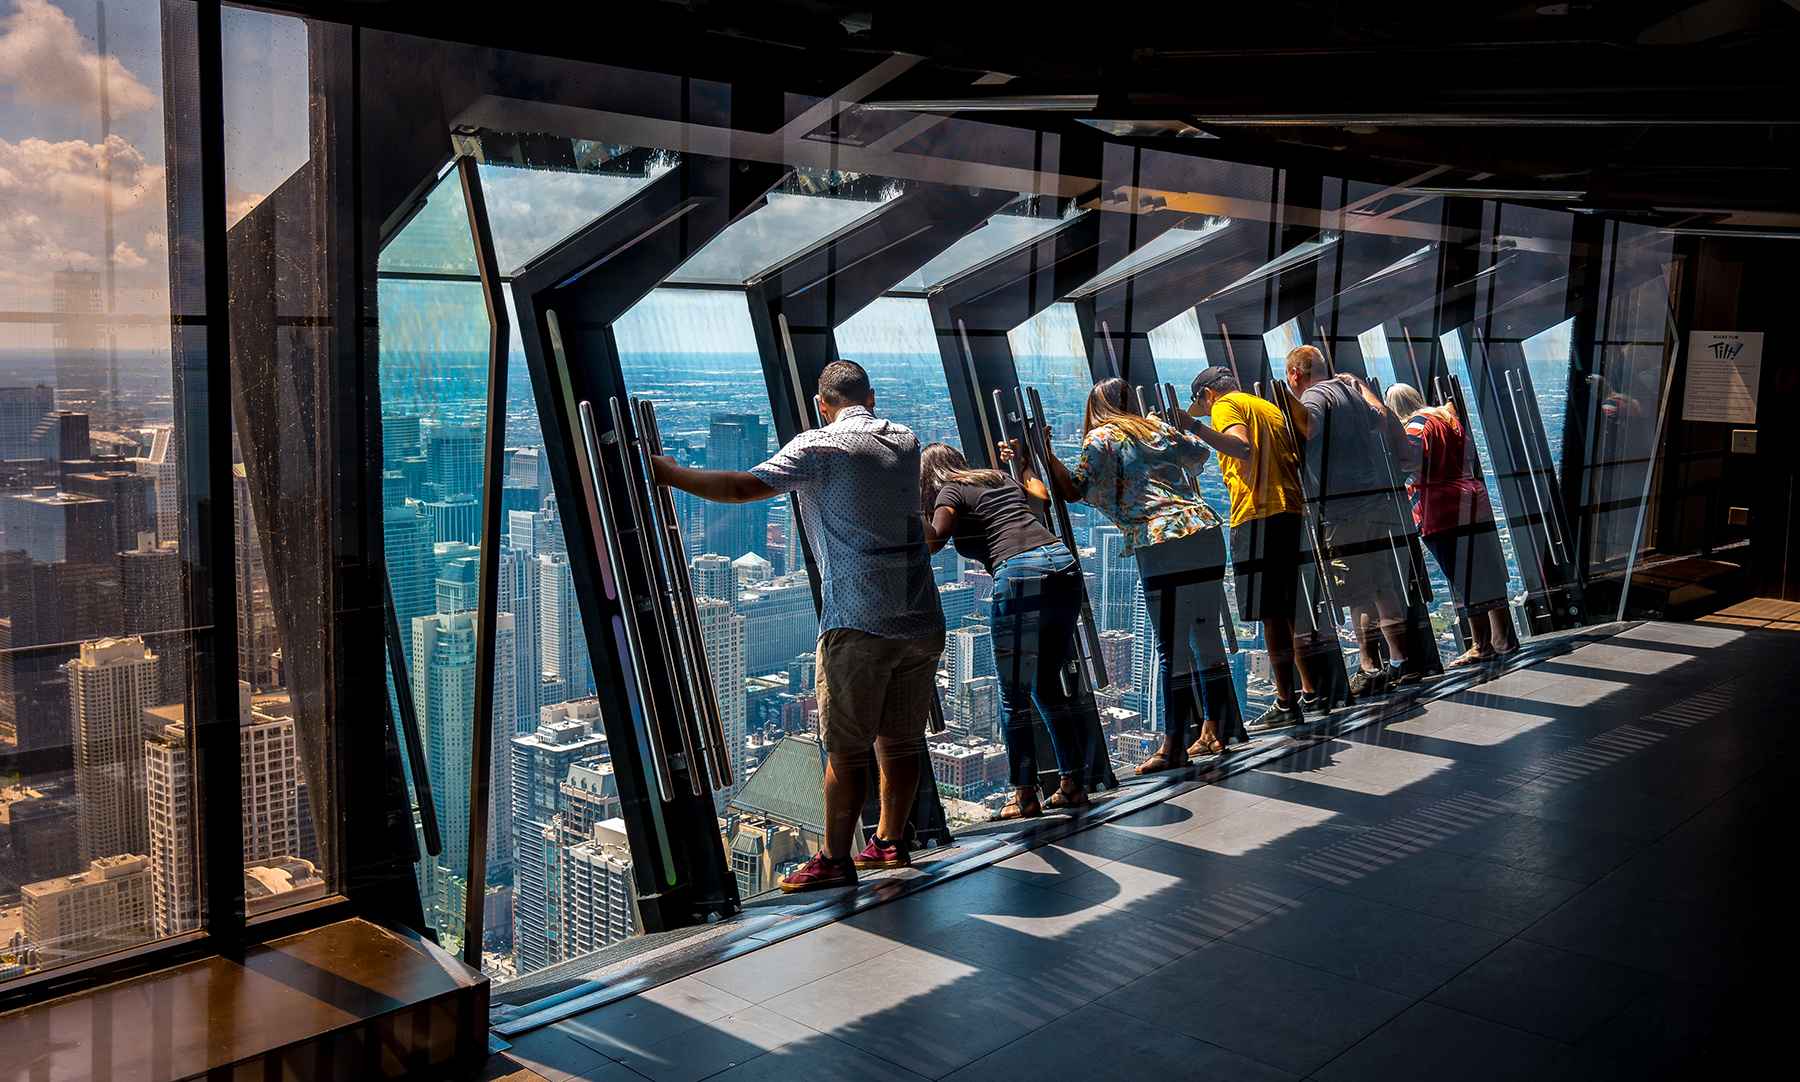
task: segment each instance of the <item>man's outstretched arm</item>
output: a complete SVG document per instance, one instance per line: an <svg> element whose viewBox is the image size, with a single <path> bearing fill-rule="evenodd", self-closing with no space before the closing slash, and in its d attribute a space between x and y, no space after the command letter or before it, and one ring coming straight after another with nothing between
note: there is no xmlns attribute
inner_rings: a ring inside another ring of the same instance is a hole
<svg viewBox="0 0 1800 1082"><path fill-rule="evenodd" d="M770 499L780 493L750 472L743 471L700 469L680 465L668 456L657 456L652 459L656 483L682 490L707 500L725 503L744 503Z"/></svg>

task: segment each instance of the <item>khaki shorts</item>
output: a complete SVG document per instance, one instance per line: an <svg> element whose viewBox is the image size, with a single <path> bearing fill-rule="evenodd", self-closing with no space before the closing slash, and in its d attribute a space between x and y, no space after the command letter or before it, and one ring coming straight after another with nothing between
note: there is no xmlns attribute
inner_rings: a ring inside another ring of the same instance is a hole
<svg viewBox="0 0 1800 1082"><path fill-rule="evenodd" d="M851 628L832 628L820 635L816 651L817 700L821 733L827 751L834 755L866 754L878 736L889 740L920 741L925 734L932 697L936 695L936 674L945 643L943 632L923 638L885 638Z"/></svg>

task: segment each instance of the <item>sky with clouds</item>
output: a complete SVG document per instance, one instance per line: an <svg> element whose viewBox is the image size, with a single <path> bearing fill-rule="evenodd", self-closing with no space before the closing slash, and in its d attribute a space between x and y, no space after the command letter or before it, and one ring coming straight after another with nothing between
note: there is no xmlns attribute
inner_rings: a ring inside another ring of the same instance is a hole
<svg viewBox="0 0 1800 1082"><path fill-rule="evenodd" d="M0 0L0 312L40 312L52 309L51 280L57 270L103 270L107 262L103 209L110 186L114 229L110 257L116 273L118 311L166 316L169 285L160 0L105 0L107 46L103 56L98 43L98 4L91 0ZM305 160L306 128L305 36L298 19L228 9L225 28L228 179L234 219ZM13 320L0 325L0 352L33 351L49 347L51 325ZM151 324L122 329L118 343L123 349L168 350L168 327ZM103 134L100 99L103 78L110 103L110 132Z"/></svg>

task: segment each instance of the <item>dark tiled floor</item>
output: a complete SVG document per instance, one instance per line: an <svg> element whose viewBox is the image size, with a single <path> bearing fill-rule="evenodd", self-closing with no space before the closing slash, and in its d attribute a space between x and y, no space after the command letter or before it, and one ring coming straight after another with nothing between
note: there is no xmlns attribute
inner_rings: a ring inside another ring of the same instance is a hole
<svg viewBox="0 0 1800 1082"><path fill-rule="evenodd" d="M1785 1018L1793 954L1782 866L1792 847L1789 749L1800 637L1738 626L1646 625L1357 732L1325 740L1219 785L1192 787L1159 805L527 1035L493 1062L490 1078L722 1080L1073 1078L1552 1079L1723 1077L1774 1047Z"/></svg>

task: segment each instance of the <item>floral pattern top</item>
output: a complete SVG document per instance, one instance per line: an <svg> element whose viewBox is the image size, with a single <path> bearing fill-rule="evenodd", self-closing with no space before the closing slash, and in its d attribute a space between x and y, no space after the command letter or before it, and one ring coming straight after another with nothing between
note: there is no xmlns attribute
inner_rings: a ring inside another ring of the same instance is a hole
<svg viewBox="0 0 1800 1082"><path fill-rule="evenodd" d="M1220 527L1221 520L1184 478L1184 472L1197 476L1210 456L1209 448L1199 437L1164 426L1150 441L1137 440L1113 425L1101 425L1087 432L1072 476L1084 499L1120 529L1124 539L1124 555L1141 548L1186 537L1200 530Z"/></svg>

